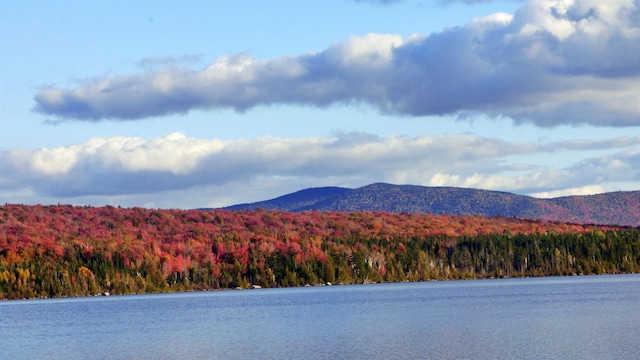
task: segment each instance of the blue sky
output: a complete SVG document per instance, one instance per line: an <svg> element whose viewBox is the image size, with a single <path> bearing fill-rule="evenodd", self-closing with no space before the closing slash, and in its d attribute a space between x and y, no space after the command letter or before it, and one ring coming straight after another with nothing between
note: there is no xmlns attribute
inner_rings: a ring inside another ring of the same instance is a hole
<svg viewBox="0 0 640 360"><path fill-rule="evenodd" d="M640 1L550 0L468 1L187 1L179 4L167 1L61 1L0 1L0 203L111 205L171 208L213 207L263 200L308 187L327 186L360 187L374 182L482 188L543 197L640 189L640 21Z"/></svg>

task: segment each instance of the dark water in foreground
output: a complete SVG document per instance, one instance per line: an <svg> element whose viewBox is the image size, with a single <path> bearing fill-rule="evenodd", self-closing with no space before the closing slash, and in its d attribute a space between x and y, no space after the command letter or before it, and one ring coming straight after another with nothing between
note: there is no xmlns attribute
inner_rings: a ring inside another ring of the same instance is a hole
<svg viewBox="0 0 640 360"><path fill-rule="evenodd" d="M0 302L0 357L6 359L363 359L640 359L640 275L485 280L275 289L61 299L10 301Z"/></svg>

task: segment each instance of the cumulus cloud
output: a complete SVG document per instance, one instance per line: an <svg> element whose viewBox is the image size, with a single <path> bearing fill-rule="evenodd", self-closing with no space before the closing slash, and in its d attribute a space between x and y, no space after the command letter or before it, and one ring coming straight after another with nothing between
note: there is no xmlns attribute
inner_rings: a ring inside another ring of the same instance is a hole
<svg viewBox="0 0 640 360"><path fill-rule="evenodd" d="M0 194L11 200L17 194L30 194L40 202L44 199L66 199L81 198L90 203L96 198L157 197L164 193L196 191L200 188L228 189L236 186L236 196L224 191L217 196L229 197L230 203L257 199L242 199L251 189L270 188L280 196L286 187L295 190L309 186L325 186L329 184L353 187L379 181L437 186L457 186L540 194L574 188L592 188L612 183L640 183L640 137L623 137L605 140L581 140L542 144L526 142L514 142L468 135L421 137L392 136L384 138L365 133L338 133L333 136L295 139L268 137L238 140L227 140L190 138L181 133L172 134L148 140L134 137L95 138L79 144L51 149L24 150L14 149L0 153ZM613 154L584 160L559 169L542 166L533 162L513 162L513 155L551 154L560 151L602 150L606 148ZM182 202L174 198L173 204ZM207 201L197 197L193 200Z"/></svg>
<svg viewBox="0 0 640 360"><path fill-rule="evenodd" d="M640 126L640 50L640 0L597 1L593 0L530 0L514 14L499 13L476 19L465 25L429 35L406 38L385 34L357 36L332 45L322 52L260 61L247 54L220 57L203 69L197 70L173 66L132 74L89 79L68 87L45 85L35 95L35 111L48 115L55 121L75 120L96 121L107 119L127 120L184 113L194 110L227 109L242 111L258 106L274 104L307 105L322 107L337 104L369 104L386 113L414 116L451 114L464 118L482 114L499 117L510 117L517 123L532 123L546 128L561 124L589 124L597 126Z"/></svg>

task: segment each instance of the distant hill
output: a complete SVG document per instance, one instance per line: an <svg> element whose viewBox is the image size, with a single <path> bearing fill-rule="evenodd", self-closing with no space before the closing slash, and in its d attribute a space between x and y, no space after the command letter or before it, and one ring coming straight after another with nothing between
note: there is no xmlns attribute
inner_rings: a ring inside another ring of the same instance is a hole
<svg viewBox="0 0 640 360"><path fill-rule="evenodd" d="M310 188L265 201L231 206L225 208L230 210L253 209L278 210L296 212L309 210L328 211L377 211L463 215L500 216L589 224L611 224L636 227L640 226L640 191L616 192L594 195L561 197L549 199L541 199L504 192L450 187L430 187L410 185L397 185L377 183L354 189L334 187Z"/></svg>
<svg viewBox="0 0 640 360"><path fill-rule="evenodd" d="M253 203L235 205L225 208L231 210L254 209L260 208L267 210L278 210L294 212L303 211L309 209L317 209L316 204L322 201L338 197L345 193L353 191L352 189L337 187L322 187L320 188L311 188L302 190L269 200Z"/></svg>

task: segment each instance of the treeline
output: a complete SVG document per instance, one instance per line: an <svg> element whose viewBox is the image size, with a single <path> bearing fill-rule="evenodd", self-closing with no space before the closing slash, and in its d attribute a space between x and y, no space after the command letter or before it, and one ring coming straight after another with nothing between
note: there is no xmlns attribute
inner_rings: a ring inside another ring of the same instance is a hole
<svg viewBox="0 0 640 360"><path fill-rule="evenodd" d="M632 228L581 225L499 218L380 213L370 212L343 213L335 212L223 211L124 209L109 207L36 206L7 205L0 208L0 298L6 299L159 292L231 288L252 286L278 287L327 284L343 284L479 278L619 273L640 272L640 230Z"/></svg>

